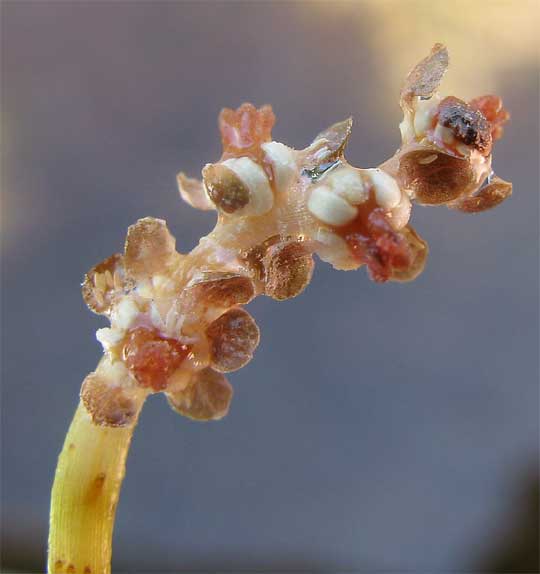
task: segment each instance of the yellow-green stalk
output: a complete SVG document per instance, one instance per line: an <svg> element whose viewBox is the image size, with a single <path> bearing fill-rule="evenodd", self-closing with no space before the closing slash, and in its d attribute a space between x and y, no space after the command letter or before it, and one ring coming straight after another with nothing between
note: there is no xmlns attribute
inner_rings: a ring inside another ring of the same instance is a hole
<svg viewBox="0 0 540 574"><path fill-rule="evenodd" d="M131 425L121 428L98 426L94 424L83 405L79 404L65 440L59 459L52 491L49 539L48 572L52 574L110 574L112 537L116 508L125 471L125 463L137 417Z"/></svg>

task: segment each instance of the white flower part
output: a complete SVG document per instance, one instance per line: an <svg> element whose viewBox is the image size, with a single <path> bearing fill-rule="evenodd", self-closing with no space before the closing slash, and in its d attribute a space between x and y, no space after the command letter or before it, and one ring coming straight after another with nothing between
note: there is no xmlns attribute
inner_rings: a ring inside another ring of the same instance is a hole
<svg viewBox="0 0 540 574"><path fill-rule="evenodd" d="M250 193L249 203L240 209L234 212L234 216L243 215L261 215L269 211L273 205L273 194L267 177L262 167L247 157L227 159L222 163L236 174L246 186Z"/></svg>
<svg viewBox="0 0 540 574"><path fill-rule="evenodd" d="M164 321L157 307L156 302L152 301L149 307L149 316L152 323L154 327L155 327L160 331L165 331L166 326Z"/></svg>
<svg viewBox="0 0 540 574"><path fill-rule="evenodd" d="M267 159L273 168L276 186L279 192L285 192L298 172L298 168L295 159L295 155L293 150L287 146L279 142L271 141L261 145Z"/></svg>
<svg viewBox="0 0 540 574"><path fill-rule="evenodd" d="M123 298L113 310L111 320L115 327L126 330L130 327L138 316L140 312L138 307L134 300L130 298Z"/></svg>
<svg viewBox="0 0 540 574"><path fill-rule="evenodd" d="M438 123L434 131L434 138L441 140L444 144L451 145L454 141L454 135L451 129L442 125Z"/></svg>
<svg viewBox="0 0 540 574"><path fill-rule="evenodd" d="M347 167L343 167L332 172L328 177L327 182L332 188L335 193L347 200L350 204L355 205L361 204L367 200L369 195L369 189L364 183L360 174L355 168Z"/></svg>
<svg viewBox="0 0 540 574"><path fill-rule="evenodd" d="M174 286L174 282L170 278L165 275L156 274L152 278L152 284L155 290L160 291L166 291L171 290Z"/></svg>
<svg viewBox="0 0 540 574"><path fill-rule="evenodd" d="M322 228L317 231L315 239L318 244L316 252L318 256L321 260L330 264L337 270L350 270L358 268L358 262L353 258L345 240L340 237L333 232L327 229Z"/></svg>
<svg viewBox="0 0 540 574"><path fill-rule="evenodd" d="M154 296L152 282L147 279L143 280L140 280L137 285L136 290L137 294L141 297L146 299L150 299Z"/></svg>
<svg viewBox="0 0 540 574"><path fill-rule="evenodd" d="M402 229L408 222L410 218L411 210L411 202L407 194L404 190L401 195L401 200L399 204L394 208L390 211L389 216L391 225L397 230Z"/></svg>
<svg viewBox="0 0 540 574"><path fill-rule="evenodd" d="M407 144L415 139L415 133L413 123L413 117L410 111L406 110L402 121L399 125L399 127L402 139L402 143Z"/></svg>
<svg viewBox="0 0 540 574"><path fill-rule="evenodd" d="M364 170L369 177L374 187L376 203L385 209L393 209L398 205L401 199L401 191L395 179L381 169L375 168Z"/></svg>
<svg viewBox="0 0 540 574"><path fill-rule="evenodd" d="M108 364L107 367L106 374L110 387L120 386L126 389L126 383L133 382L132 376L129 371L125 365L122 361L115 361Z"/></svg>
<svg viewBox="0 0 540 574"><path fill-rule="evenodd" d="M433 117L441 100L440 96L436 95L426 100L419 98L416 99L414 119L414 131L417 136L422 137L430 128Z"/></svg>
<svg viewBox="0 0 540 574"><path fill-rule="evenodd" d="M313 190L307 203L307 208L316 218L325 223L336 227L345 225L353 220L357 214L357 210L344 199L333 192L330 188L325 185L321 185Z"/></svg>
<svg viewBox="0 0 540 574"><path fill-rule="evenodd" d="M105 352L109 351L113 347L117 345L121 342L125 335L125 331L121 329L113 328L101 328L96 331L96 338L101 344Z"/></svg>

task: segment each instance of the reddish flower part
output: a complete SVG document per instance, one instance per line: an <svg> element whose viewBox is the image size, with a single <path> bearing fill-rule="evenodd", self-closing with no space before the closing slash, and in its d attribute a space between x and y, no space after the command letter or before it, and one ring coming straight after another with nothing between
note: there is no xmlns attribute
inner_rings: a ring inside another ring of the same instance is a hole
<svg viewBox="0 0 540 574"><path fill-rule="evenodd" d="M153 389L155 391L160 391L166 388L168 378L182 363L190 351L190 346L181 343L175 339L162 337L155 330L139 327L130 332L124 345L123 356L126 365L141 386Z"/></svg>
<svg viewBox="0 0 540 574"><path fill-rule="evenodd" d="M384 212L382 208L376 208L365 214L362 221L357 223L357 229L351 229L345 236L345 240L356 259L367 266L370 277L377 282L386 282L392 277L394 270L405 270L411 263L411 255L407 240L400 232L394 230Z"/></svg>
<svg viewBox="0 0 540 574"><path fill-rule="evenodd" d="M258 109L250 103L244 103L236 111L225 107L219 115L219 128L222 136L223 154L223 159L246 156L250 157L256 161L261 159L262 151L260 147L262 143L271 141L272 137L271 133L275 120L275 116L270 105L266 105Z"/></svg>
<svg viewBox="0 0 540 574"><path fill-rule="evenodd" d="M504 108L502 100L500 97L493 95L487 95L475 98L469 102L471 107L481 112L491 125L491 132L493 141L501 138L504 130L503 126L510 118L509 112Z"/></svg>

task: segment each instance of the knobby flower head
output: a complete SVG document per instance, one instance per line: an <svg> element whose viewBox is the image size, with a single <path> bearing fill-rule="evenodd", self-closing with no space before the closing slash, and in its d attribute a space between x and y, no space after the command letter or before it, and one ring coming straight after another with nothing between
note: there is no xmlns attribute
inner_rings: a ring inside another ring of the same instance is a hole
<svg viewBox="0 0 540 574"><path fill-rule="evenodd" d="M92 269L85 277L82 296L91 310L107 317L111 325L96 332L105 354L97 369L86 378L81 391L82 401L96 424L115 426L132 425L146 396L162 391L175 411L197 420L219 419L228 412L233 390L224 375L248 364L259 342L259 328L243 306L262 293L280 301L299 295L311 281L315 254L338 269L356 269L364 264L374 281L410 281L422 273L429 248L409 223L412 204L443 205L469 213L495 206L511 194L511 185L493 176L491 168L493 143L500 137L508 115L498 97L484 96L467 103L454 97L442 98L436 91L449 63L446 49L440 44L409 73L400 96L404 117L401 124L402 144L394 156L377 168L363 169L352 167L343 155L353 126L350 117L319 133L308 147L299 151L272 140L271 131L275 118L270 106L241 105L237 110L223 109L219 119L223 148L222 158L203 167L201 180L180 173L177 177L181 198L194 208L217 211L217 225L190 253L180 254L164 220L143 218L129 228L123 254L115 254Z"/></svg>

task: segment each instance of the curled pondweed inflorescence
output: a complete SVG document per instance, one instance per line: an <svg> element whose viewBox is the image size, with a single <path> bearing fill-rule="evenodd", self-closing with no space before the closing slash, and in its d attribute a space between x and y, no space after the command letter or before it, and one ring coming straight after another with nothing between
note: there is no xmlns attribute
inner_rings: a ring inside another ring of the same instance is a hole
<svg viewBox="0 0 540 574"><path fill-rule="evenodd" d="M351 166L344 156L353 121L346 119L321 132L307 148L298 151L271 139L275 117L269 105L258 109L250 104L223 110L218 118L224 152L219 161L203 166L201 181L180 173L177 178L181 197L194 208L217 211L217 226L188 254L179 253L164 220L143 218L129 228L123 254L113 255L92 269L83 282L83 296L91 311L108 316L111 326L96 332L105 354L96 371L86 378L81 391L82 401L96 424L112 426L131 425L148 393L164 392L171 406L182 414L197 420L219 419L227 413L233 391L224 374L239 369L249 362L259 342L259 328L243 306L262 293L280 301L299 295L310 282L314 265L314 253L337 269L350 270L365 265L371 278L376 282L413 280L423 270L428 252L427 244L409 224L412 203L443 205L466 212L478 212L497 205L511 194L511 185L492 174L492 149L509 117L497 96L485 96L466 102L454 97L441 97L436 91L449 63L446 48L439 44L409 74L400 95L404 118L400 125L402 144L393 157L376 168L362 169Z"/></svg>

